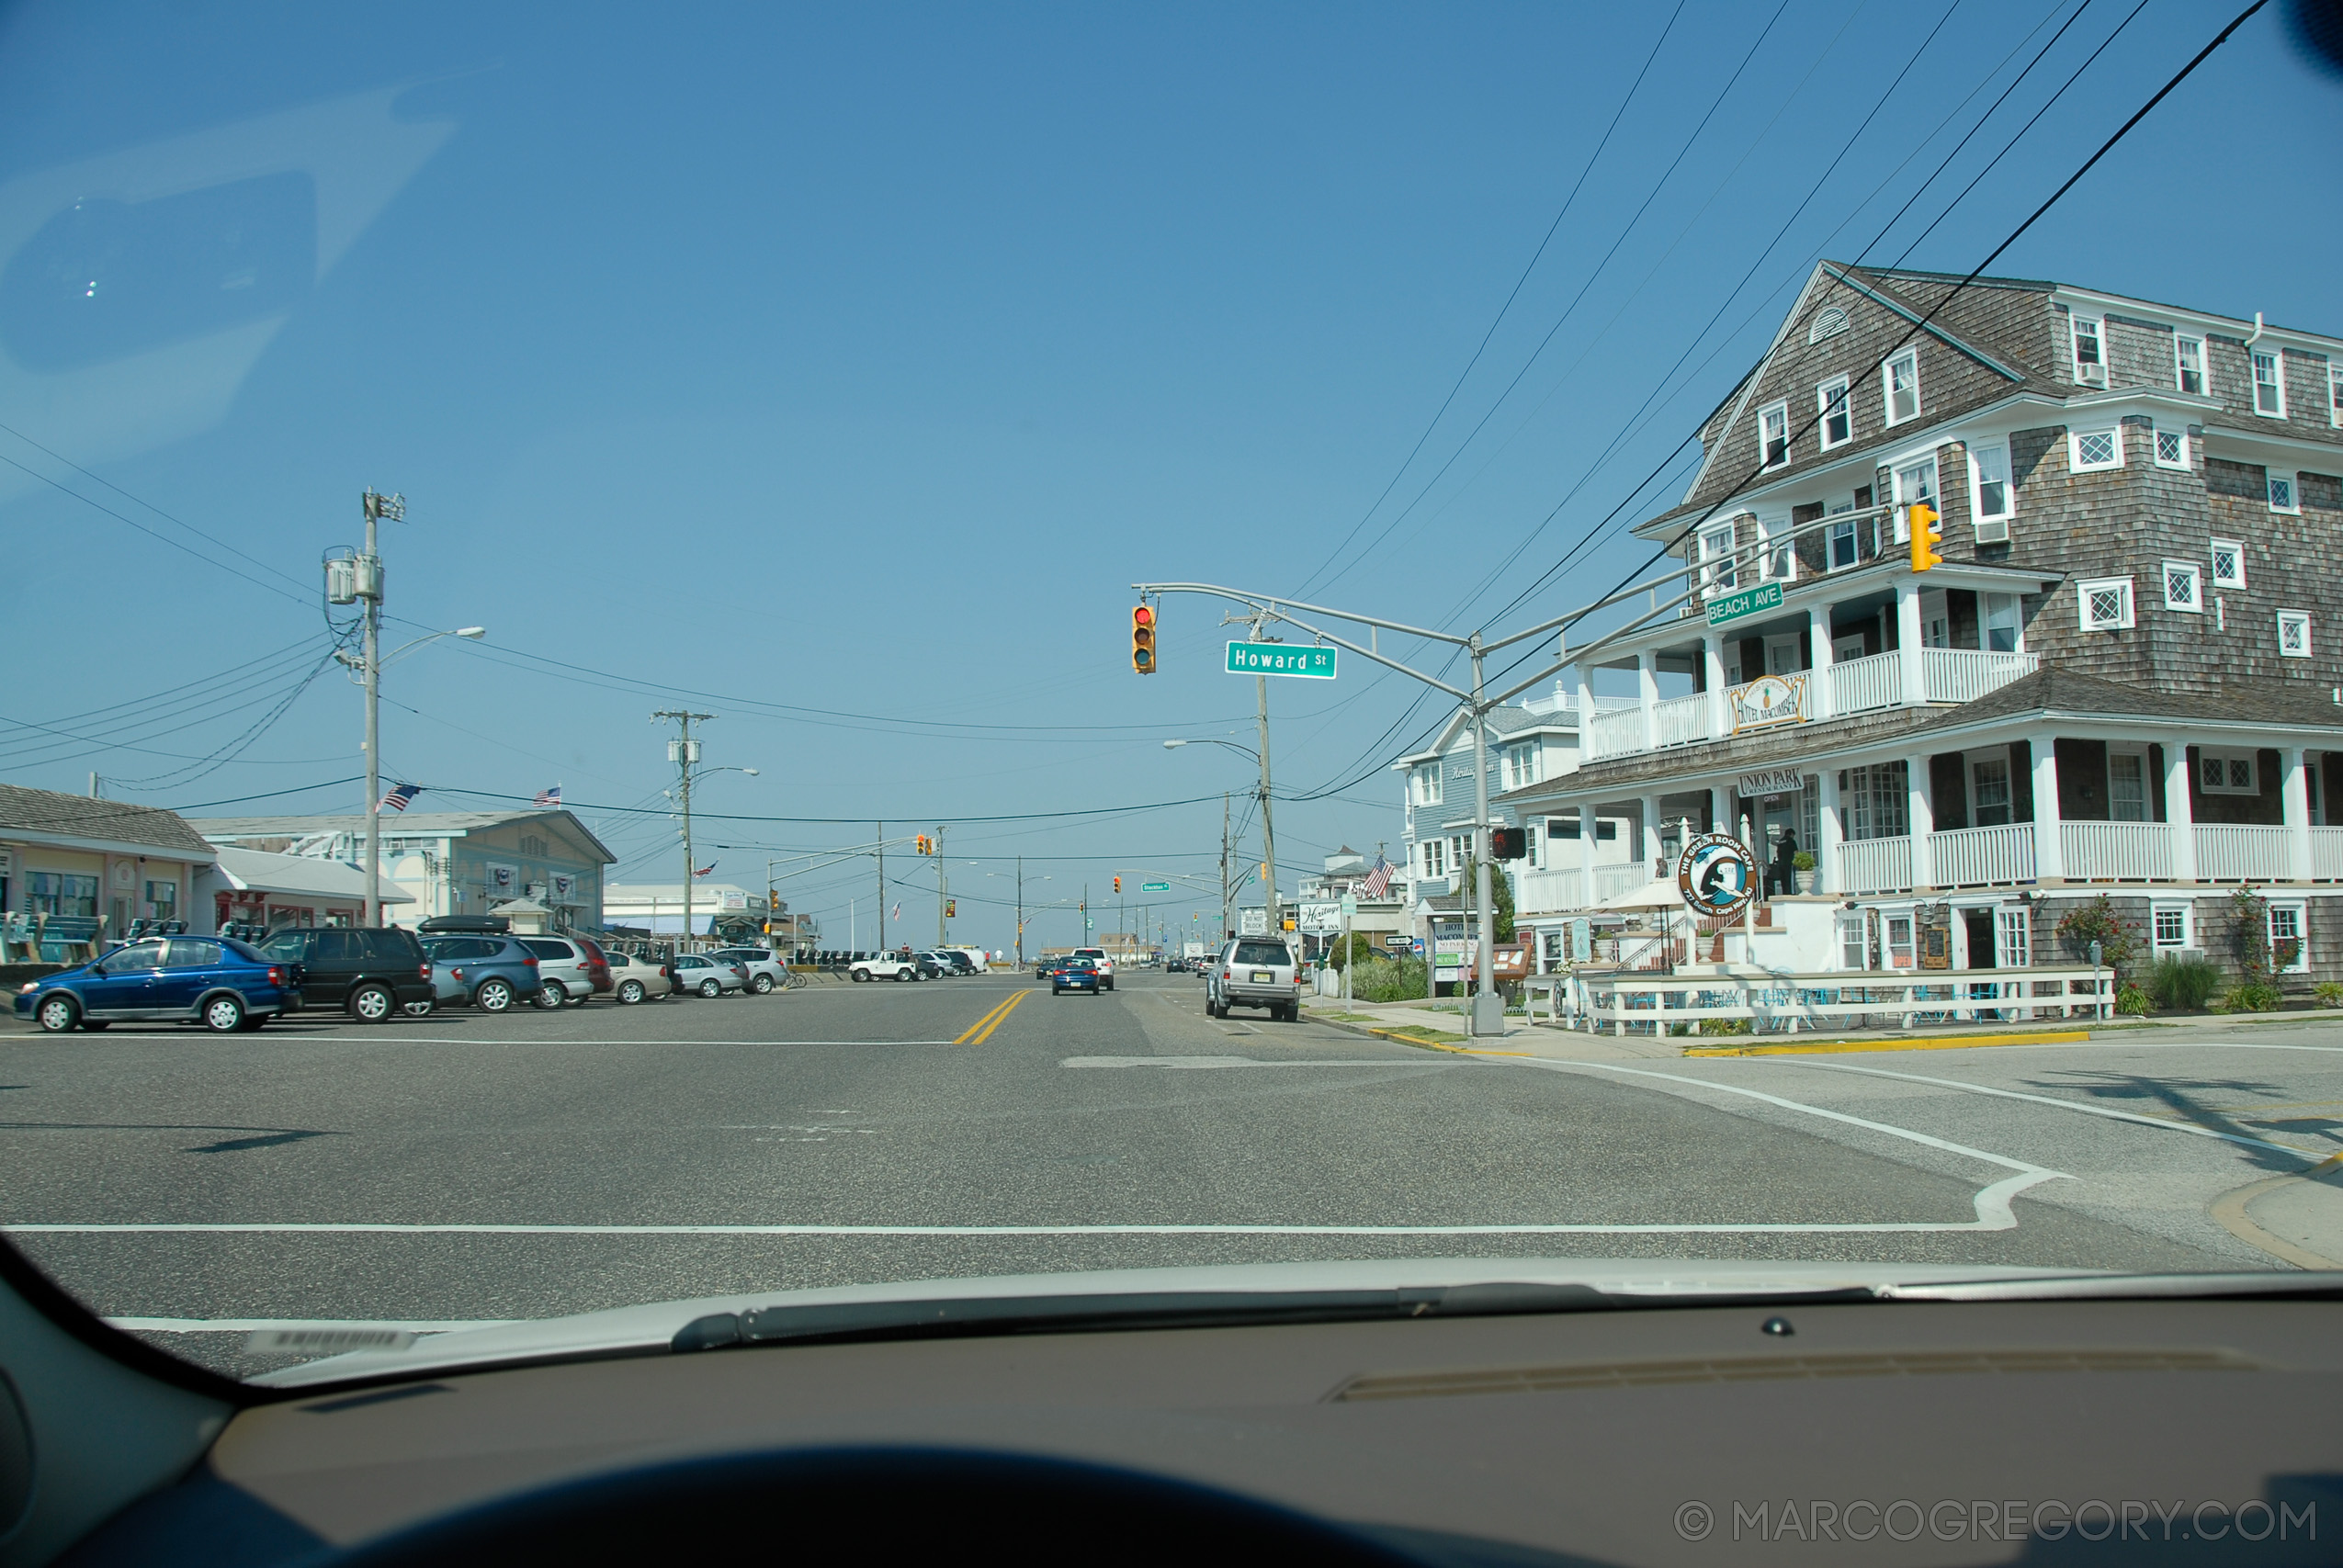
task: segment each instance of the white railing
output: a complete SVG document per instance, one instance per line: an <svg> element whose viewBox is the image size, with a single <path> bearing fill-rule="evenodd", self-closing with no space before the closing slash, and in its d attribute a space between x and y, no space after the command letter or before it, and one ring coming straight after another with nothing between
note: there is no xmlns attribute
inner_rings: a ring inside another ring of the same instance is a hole
<svg viewBox="0 0 2343 1568"><path fill-rule="evenodd" d="M1675 746L1705 739L1709 737L1711 699L1708 693L1695 693L1658 702L1653 708L1653 744L1658 747Z"/></svg>
<svg viewBox="0 0 2343 1568"><path fill-rule="evenodd" d="M1585 719L1583 745L1585 754L1589 759L1629 753L1644 750L1643 714L1639 706L1616 709L1599 709Z"/></svg>
<svg viewBox="0 0 2343 1568"><path fill-rule="evenodd" d="M2031 822L1930 833L1929 842L1934 884L1941 887L1963 887L2013 884L2035 879L2034 827Z"/></svg>
<svg viewBox="0 0 2343 1568"><path fill-rule="evenodd" d="M2206 881L2274 881L2290 879L2290 839L2292 829L2281 826L2197 824L2195 830L2198 878Z"/></svg>
<svg viewBox="0 0 2343 1568"><path fill-rule="evenodd" d="M1901 656L1892 651L1834 664L1828 669L1828 714L1835 716L1896 705L1902 698Z"/></svg>
<svg viewBox="0 0 2343 1568"><path fill-rule="evenodd" d="M2174 874L2173 826L2166 823L2117 821L2061 821L2059 830L2064 874L2072 881L2135 881L2169 880Z"/></svg>
<svg viewBox="0 0 2343 1568"><path fill-rule="evenodd" d="M1844 895L1860 895L1908 890L1911 886L1911 840L1905 836L1841 842L1837 848L1837 863L1830 891Z"/></svg>
<svg viewBox="0 0 2343 1568"><path fill-rule="evenodd" d="M2115 987L2113 972L2082 967L1973 970L1862 971L1755 976L1686 976L1582 970L1545 979L1545 1010L1556 1022L1595 1032L1699 1035L1709 1021L1759 1034L1872 1026L1908 1029L1919 1023L2111 1018ZM1738 1048L1720 1041L1711 1054L1736 1054Z"/></svg>
<svg viewBox="0 0 2343 1568"><path fill-rule="evenodd" d="M1550 869L1519 868L1512 871L1517 914L1531 915L1574 910L1583 907L1579 890L1581 875L1578 867Z"/></svg>
<svg viewBox="0 0 2343 1568"><path fill-rule="evenodd" d="M2309 830L2311 841L2311 876L2315 881L2343 881L2343 827L2326 827L2314 826Z"/></svg>
<svg viewBox="0 0 2343 1568"><path fill-rule="evenodd" d="M1598 864L1595 868L1595 902L1599 902L1641 887L1650 877L1647 868L1639 863Z"/></svg>
<svg viewBox="0 0 2343 1568"><path fill-rule="evenodd" d="M1938 648L1922 649L1924 690L1929 703L1967 703L2036 671L2040 656L2030 653Z"/></svg>

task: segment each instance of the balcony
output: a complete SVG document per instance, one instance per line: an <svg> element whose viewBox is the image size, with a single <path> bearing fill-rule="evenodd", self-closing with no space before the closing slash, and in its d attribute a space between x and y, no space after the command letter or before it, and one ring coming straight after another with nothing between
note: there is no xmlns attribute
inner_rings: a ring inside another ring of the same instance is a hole
<svg viewBox="0 0 2343 1568"><path fill-rule="evenodd" d="M2343 882L2343 827L2313 826L2303 829L2277 825L2175 824L2156 822L2062 821L2054 824L2065 882L2069 884L2243 883ZM1828 892L1850 896L1903 893L1919 886L1944 890L2026 885L2038 881L2036 823L1933 832L1926 837L1928 876L1917 884L1914 842L1908 836L1842 842L1836 846ZM2193 854L2194 876L2181 874L2184 843ZM2305 863L2296 847L2298 830L2307 835L2310 854Z"/></svg>
<svg viewBox="0 0 2343 1568"><path fill-rule="evenodd" d="M1600 863L1594 867L1594 893L1591 898L1581 897L1581 869L1575 867L1547 869L1522 868L1512 871L1517 917L1574 912L1639 886L1649 878L1647 871L1639 862Z"/></svg>

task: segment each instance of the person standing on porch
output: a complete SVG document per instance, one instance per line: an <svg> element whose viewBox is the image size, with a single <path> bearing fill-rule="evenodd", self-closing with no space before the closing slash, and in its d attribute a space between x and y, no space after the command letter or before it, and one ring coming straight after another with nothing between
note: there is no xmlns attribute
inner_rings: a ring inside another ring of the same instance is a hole
<svg viewBox="0 0 2343 1568"><path fill-rule="evenodd" d="M1768 894L1792 895L1796 889L1794 859L1799 850L1794 830L1784 828L1776 838L1773 856L1764 878Z"/></svg>

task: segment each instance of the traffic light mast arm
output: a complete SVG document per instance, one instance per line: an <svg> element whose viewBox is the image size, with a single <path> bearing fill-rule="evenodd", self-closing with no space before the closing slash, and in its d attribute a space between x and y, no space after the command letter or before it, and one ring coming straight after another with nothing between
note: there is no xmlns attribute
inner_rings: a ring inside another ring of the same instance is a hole
<svg viewBox="0 0 2343 1568"><path fill-rule="evenodd" d="M1336 617L1406 635L1468 647L1471 637L1427 630L1345 611L1332 610L1205 583L1133 584L1135 591L1150 597L1177 592L1216 596L1244 605L1260 619L1282 621L1322 640L1406 674L1469 703L1471 694L1376 651L1303 621L1288 611L1296 609Z"/></svg>

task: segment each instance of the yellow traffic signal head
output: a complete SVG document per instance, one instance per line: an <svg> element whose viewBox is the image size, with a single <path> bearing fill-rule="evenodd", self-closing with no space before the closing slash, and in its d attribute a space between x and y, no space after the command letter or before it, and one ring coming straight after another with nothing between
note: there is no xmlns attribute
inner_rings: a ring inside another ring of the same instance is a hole
<svg viewBox="0 0 2343 1568"><path fill-rule="evenodd" d="M1121 879L1119 875L1113 876L1113 890L1118 893L1121 891Z"/></svg>
<svg viewBox="0 0 2343 1568"><path fill-rule="evenodd" d="M1916 502L1907 508L1907 514L1912 570L1923 572L1942 562L1943 558L1935 547L1943 539L1940 515L1935 507L1925 502Z"/></svg>
<svg viewBox="0 0 2343 1568"><path fill-rule="evenodd" d="M1152 674L1157 669L1156 646L1156 611L1149 606L1143 604L1132 608L1131 615L1131 662L1135 671L1143 674Z"/></svg>

